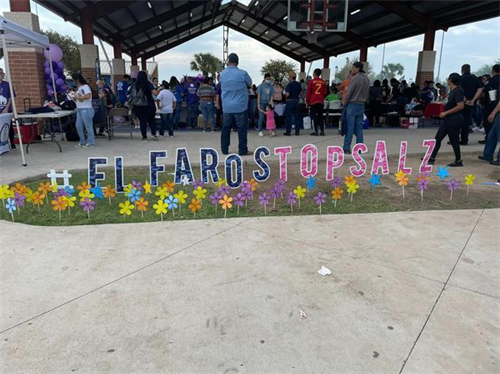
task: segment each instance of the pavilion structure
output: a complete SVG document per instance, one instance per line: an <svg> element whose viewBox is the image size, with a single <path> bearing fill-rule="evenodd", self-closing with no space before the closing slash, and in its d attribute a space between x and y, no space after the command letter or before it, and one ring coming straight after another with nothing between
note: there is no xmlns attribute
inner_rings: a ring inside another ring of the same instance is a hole
<svg viewBox="0 0 500 374"><path fill-rule="evenodd" d="M144 69L149 59L219 27L224 26L256 40L300 63L300 71L304 75L306 62L322 60L325 73L329 75L329 61L331 56L359 50L359 61L369 63L368 48L413 36L424 34L422 49L419 53L416 81L418 85L433 78L436 55L434 48L436 31L499 16L498 2L494 0L474 1L376 1L350 0L348 9L347 32L320 32L315 43L310 43L306 33L289 31L287 27L288 0L252 0L247 6L237 1L207 0L128 0L114 1L92 0L35 0L42 6L81 28L82 36L81 54L82 74L86 77L96 77L96 63L99 59L98 47L94 43L94 35L113 45L113 58L112 62L115 79L126 73L124 55L129 55L132 63L130 72ZM18 97L34 96L31 101L40 100L44 90L34 89L43 79L42 59L37 51L33 50L27 56L25 52L12 52L11 60L20 60L18 69L13 69L11 80L17 80ZM38 32L39 28L39 18L31 12L30 0L10 0L10 12L4 12L6 18ZM23 73L23 66L40 67L28 75ZM16 53L23 53L22 60L16 58ZM25 87L33 87L30 91L22 92Z"/></svg>

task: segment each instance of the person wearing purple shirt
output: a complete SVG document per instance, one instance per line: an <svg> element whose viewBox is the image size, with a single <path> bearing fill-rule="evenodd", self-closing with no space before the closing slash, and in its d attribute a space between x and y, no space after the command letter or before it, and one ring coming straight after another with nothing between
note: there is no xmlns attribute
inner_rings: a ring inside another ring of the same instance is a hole
<svg viewBox="0 0 500 374"><path fill-rule="evenodd" d="M187 117L186 121L187 123L186 127L190 127L193 129L195 128L198 116L198 97L197 93L198 89L198 85L193 81L192 77L187 77L187 81L184 87L184 98L186 103L187 111Z"/></svg>
<svg viewBox="0 0 500 374"><path fill-rule="evenodd" d="M10 89L10 86L8 82L4 80L5 76L4 70L0 68L0 113L8 113L12 112L12 101ZM12 126L10 126L9 131L9 139L11 146L11 150L16 148L14 141L14 131ZM15 92L14 95L15 97Z"/></svg>

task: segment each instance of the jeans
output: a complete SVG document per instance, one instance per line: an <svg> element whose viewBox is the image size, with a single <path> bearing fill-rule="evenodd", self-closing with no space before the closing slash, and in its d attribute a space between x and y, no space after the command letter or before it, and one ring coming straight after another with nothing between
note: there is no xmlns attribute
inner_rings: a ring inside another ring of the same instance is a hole
<svg viewBox="0 0 500 374"><path fill-rule="evenodd" d="M147 106L135 107L134 111L140 122L140 126L141 132L143 139L147 139L147 128L148 123L152 134L154 137L156 134L156 124L155 120L156 108L154 104L148 104Z"/></svg>
<svg viewBox="0 0 500 374"><path fill-rule="evenodd" d="M174 127L173 124L174 114L172 113L160 113L160 127L159 131L160 135L164 135L166 129L168 129L168 132L169 136L173 136L173 131Z"/></svg>
<svg viewBox="0 0 500 374"><path fill-rule="evenodd" d="M209 120L210 122L210 126L212 131L216 130L215 129L214 120L214 114L215 106L214 102L202 101L200 101L200 107L203 117L203 131L207 131L207 124Z"/></svg>
<svg viewBox="0 0 500 374"><path fill-rule="evenodd" d="M300 108L299 104L297 100L287 100L285 108L286 131L287 135L291 133L292 124L296 125L295 126L295 134L298 135L303 127L302 121L302 117L300 113Z"/></svg>
<svg viewBox="0 0 500 374"><path fill-rule="evenodd" d="M468 143L469 131L472 126L473 117L473 113L475 109L475 106L471 106L466 104L465 103L463 111L463 115L465 120L462 124L460 139L461 143L467 144Z"/></svg>
<svg viewBox="0 0 500 374"><path fill-rule="evenodd" d="M258 131L261 132L265 126L264 126L266 122L266 114L260 111L258 113L259 117L258 118ZM262 102L264 103L260 103L260 109L264 111L266 111L266 110L268 103L266 102Z"/></svg>
<svg viewBox="0 0 500 374"><path fill-rule="evenodd" d="M253 123L255 120L255 114L257 106L257 100L255 99L251 99L249 100L248 111L248 115L249 121Z"/></svg>
<svg viewBox="0 0 500 374"><path fill-rule="evenodd" d="M344 113L344 117L346 124L346 130L343 149L350 152L353 135L357 136L356 137L356 143L363 143L363 119L365 106L361 103L349 103L345 105Z"/></svg>
<svg viewBox="0 0 500 374"><path fill-rule="evenodd" d="M223 122L221 136L221 149L224 154L228 154L229 152L231 129L234 125L237 127L239 144L238 146L240 155L244 155L248 153L247 140L247 123L248 119L247 115L248 113L246 109L244 112L238 113L223 113Z"/></svg>
<svg viewBox="0 0 500 374"><path fill-rule="evenodd" d="M180 120L181 113L182 107L182 101L178 101L175 109L173 115L173 124L174 128L177 128L179 124Z"/></svg>
<svg viewBox="0 0 500 374"><path fill-rule="evenodd" d="M484 150L484 157L491 161L493 160L495 150L497 145L500 141L500 114L496 114L493 124L487 138ZM497 160L500 161L500 148L497 155Z"/></svg>
<svg viewBox="0 0 500 374"><path fill-rule="evenodd" d="M321 104L314 104L310 106L310 117L311 119L314 123L314 132L316 133L320 132L317 130L319 129L321 133L324 133L323 113L324 111L324 104L320 103Z"/></svg>
<svg viewBox="0 0 500 374"><path fill-rule="evenodd" d="M81 145L89 144L90 145L94 145L94 133L93 124L94 108L78 108L77 111L76 126L77 130L80 140ZM87 134L87 138L86 140L84 129L86 130Z"/></svg>
<svg viewBox="0 0 500 374"><path fill-rule="evenodd" d="M438 153L441 146L442 140L448 135L451 144L454 152L456 161L461 161L461 155L459 139L460 132L462 128L465 121L463 114L459 113L447 116L442 123L439 128L435 136L436 144L430 159L435 159Z"/></svg>
<svg viewBox="0 0 500 374"><path fill-rule="evenodd" d="M196 126L198 115L198 107L197 103L192 103L187 106L187 116L186 123L187 123L186 127L190 127L194 129Z"/></svg>

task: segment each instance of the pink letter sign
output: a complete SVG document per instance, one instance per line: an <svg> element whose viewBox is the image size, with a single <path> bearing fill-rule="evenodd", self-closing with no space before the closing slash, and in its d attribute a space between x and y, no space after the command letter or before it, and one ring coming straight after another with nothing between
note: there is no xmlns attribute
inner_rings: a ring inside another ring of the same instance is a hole
<svg viewBox="0 0 500 374"><path fill-rule="evenodd" d="M368 148L367 148L366 144L362 143L358 143L353 147L352 154L353 158L355 162L358 166L351 166L350 169L351 174L356 177L360 177L364 175L366 173L367 165L365 161L360 154L361 153L366 153Z"/></svg>
<svg viewBox="0 0 500 374"><path fill-rule="evenodd" d="M406 163L407 153L408 142L406 141L402 141L400 147L399 166L398 171L401 171L409 175L412 173L412 168L406 167Z"/></svg>
<svg viewBox="0 0 500 374"><path fill-rule="evenodd" d="M274 153L275 155L279 155L280 171L280 179L284 182L288 181L287 180L287 155L293 152L291 146L287 146L285 147L280 147L274 148Z"/></svg>
<svg viewBox="0 0 500 374"><path fill-rule="evenodd" d="M384 140L380 140L376 142L376 147L372 167L371 174L379 174L379 169L382 168L382 174L387 175L389 174L389 168L388 164L386 144Z"/></svg>
<svg viewBox="0 0 500 374"><path fill-rule="evenodd" d="M342 147L338 146L328 146L327 149L326 177L327 181L333 181L335 173L335 169L339 168L343 165L344 161L344 151Z"/></svg>
<svg viewBox="0 0 500 374"><path fill-rule="evenodd" d="M431 156L436 144L436 140L434 139L423 140L423 147L427 147L427 151L424 157L420 166L419 172L422 173L431 173L432 171L432 165L428 165L429 160Z"/></svg>
<svg viewBox="0 0 500 374"><path fill-rule="evenodd" d="M301 153L301 174L304 178L308 178L317 174L318 164L318 150L316 146L311 144L307 144L302 148ZM310 168L308 168L309 153L311 156Z"/></svg>

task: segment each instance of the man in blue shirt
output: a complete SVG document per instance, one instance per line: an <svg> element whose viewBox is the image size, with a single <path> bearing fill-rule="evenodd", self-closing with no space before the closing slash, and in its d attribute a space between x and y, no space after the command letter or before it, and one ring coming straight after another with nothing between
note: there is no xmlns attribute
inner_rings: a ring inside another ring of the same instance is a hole
<svg viewBox="0 0 500 374"><path fill-rule="evenodd" d="M251 155L252 153L248 151L247 144L247 130L248 116L247 112L248 104L248 87L252 85L252 80L246 71L238 68L239 60L237 54L231 53L228 57L227 67L220 75L222 105L224 109L223 114L223 122L221 134L221 146L223 154L229 154L231 127L235 124L238 130L239 147L239 155Z"/></svg>
<svg viewBox="0 0 500 374"><path fill-rule="evenodd" d="M273 81L270 73L266 73L264 77L264 81L258 86L257 91L257 109L259 114L258 125L259 136L263 136L263 132L262 132L265 119L265 113L268 105L273 105L273 96L274 92Z"/></svg>
<svg viewBox="0 0 500 374"><path fill-rule="evenodd" d="M300 130L303 126L302 122L302 117L300 111L299 101L299 97L302 91L302 85L296 81L296 73L290 70L289 75L290 82L287 86L284 93L286 98L285 116L286 122L286 131L284 134L286 137L291 135L292 122L295 126L295 135L300 135Z"/></svg>
<svg viewBox="0 0 500 374"><path fill-rule="evenodd" d="M184 87L184 96L186 104L187 113L187 117L186 121L187 123L186 127L190 127L193 129L196 127L198 118L198 97L197 93L198 89L198 85L193 81L192 77L187 77L187 82Z"/></svg>
<svg viewBox="0 0 500 374"><path fill-rule="evenodd" d="M119 80L116 84L117 97L117 101L123 106L126 106L127 100L127 94L129 86L130 79L130 75L124 75L122 80Z"/></svg>

